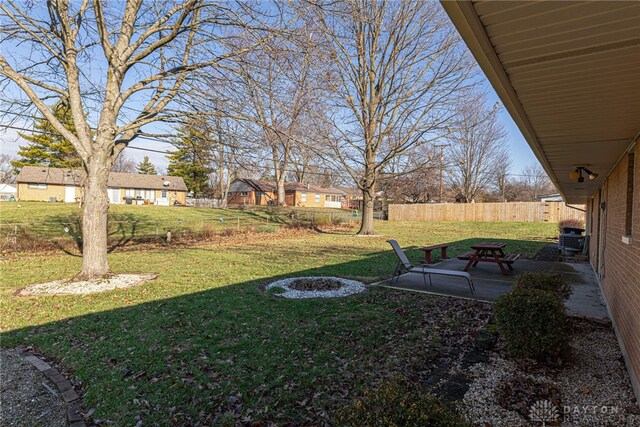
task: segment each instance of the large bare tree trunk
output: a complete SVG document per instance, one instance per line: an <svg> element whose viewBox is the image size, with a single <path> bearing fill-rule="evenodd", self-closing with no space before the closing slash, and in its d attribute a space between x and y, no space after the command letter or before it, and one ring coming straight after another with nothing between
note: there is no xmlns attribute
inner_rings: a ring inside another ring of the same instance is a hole
<svg viewBox="0 0 640 427"><path fill-rule="evenodd" d="M78 277L82 279L89 279L103 277L110 272L107 256L107 217L109 206L109 201L107 191L107 184L110 168L110 161L102 161L97 158L90 162L87 168L87 179L84 196L85 204L82 221L83 249L83 258L82 269Z"/></svg>
<svg viewBox="0 0 640 427"><path fill-rule="evenodd" d="M373 215L374 211L374 204L375 196L369 191L363 191L363 202L362 219L360 228L357 234L360 235L374 235L374 219Z"/></svg>
<svg viewBox="0 0 640 427"><path fill-rule="evenodd" d="M362 183L363 197L363 205L361 226L357 234L360 235L371 235L375 234L374 229L374 217L375 187L375 183L376 179L374 170L371 166L367 165L365 169L365 175Z"/></svg>

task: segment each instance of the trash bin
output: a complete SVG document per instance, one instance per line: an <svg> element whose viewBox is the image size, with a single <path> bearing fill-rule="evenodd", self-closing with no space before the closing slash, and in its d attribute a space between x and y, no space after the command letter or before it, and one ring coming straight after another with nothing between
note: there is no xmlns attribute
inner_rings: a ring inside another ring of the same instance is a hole
<svg viewBox="0 0 640 427"><path fill-rule="evenodd" d="M133 201L133 197L131 196L125 196L125 204L131 205Z"/></svg>

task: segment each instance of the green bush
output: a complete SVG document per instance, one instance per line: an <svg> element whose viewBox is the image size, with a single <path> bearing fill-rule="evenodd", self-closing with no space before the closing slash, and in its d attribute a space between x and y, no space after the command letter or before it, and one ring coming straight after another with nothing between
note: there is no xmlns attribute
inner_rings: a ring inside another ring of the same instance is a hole
<svg viewBox="0 0 640 427"><path fill-rule="evenodd" d="M463 417L455 412L440 399L431 395L423 393L416 386L395 380L382 382L377 389L367 390L362 398L358 399L354 404L342 409L338 415L337 424L343 426L381 427L418 426L447 427L470 426Z"/></svg>
<svg viewBox="0 0 640 427"><path fill-rule="evenodd" d="M569 322L563 302L555 295L540 289L528 288L520 288L500 296L494 306L494 312L497 328L501 336L505 339L508 351L512 356L526 357L541 360L547 359L554 361L561 359L567 355L569 350L568 342L569 338Z"/></svg>
<svg viewBox="0 0 640 427"><path fill-rule="evenodd" d="M526 272L517 276L514 281L514 290L525 289L537 289L549 292L553 294L562 301L567 300L573 292L572 287L570 282L557 273Z"/></svg>

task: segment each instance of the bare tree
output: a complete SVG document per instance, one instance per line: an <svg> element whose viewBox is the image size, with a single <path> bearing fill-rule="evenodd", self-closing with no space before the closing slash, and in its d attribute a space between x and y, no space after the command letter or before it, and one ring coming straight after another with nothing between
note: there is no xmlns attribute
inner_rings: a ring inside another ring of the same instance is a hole
<svg viewBox="0 0 640 427"><path fill-rule="evenodd" d="M536 162L524 167L521 173L521 182L524 188L524 192L526 195L526 200L531 201L537 201L540 195L554 191L554 187L544 169Z"/></svg>
<svg viewBox="0 0 640 427"><path fill-rule="evenodd" d="M9 184L14 184L16 176L15 175L15 170L11 162L15 159L9 155L5 154L0 154L0 183Z"/></svg>
<svg viewBox="0 0 640 427"><path fill-rule="evenodd" d="M121 153L115 160L111 169L113 172L132 173L136 173L136 162L124 153Z"/></svg>
<svg viewBox="0 0 640 427"><path fill-rule="evenodd" d="M507 155L503 160L495 166L494 173L493 172L494 180L493 185L495 189L496 198L505 203L508 199L509 188L512 184L509 177L509 173L511 165L511 162Z"/></svg>
<svg viewBox="0 0 640 427"><path fill-rule="evenodd" d="M87 175L82 226L84 238L82 269L78 277L94 279L110 273L107 258L107 212L110 204L107 195L107 178L116 158L129 143L143 133L143 127L153 122L177 120L184 115L183 111L172 109L188 82L188 78L197 69L219 66L222 60L251 48L246 46L238 52L228 50L223 44L225 39L218 35L219 27L246 26L240 19L246 14L228 4L218 5L201 0L187 0L180 2L129 0L125 2L105 2L101 0L30 2L25 3L6 0L0 4L0 32L4 51L0 58L0 83L14 92L17 87L21 92L9 101L6 88L3 95L9 108L36 107L58 132L71 142L81 158ZM56 117L45 101L51 98L65 100L70 106L77 135L70 132Z"/></svg>
<svg viewBox="0 0 640 427"><path fill-rule="evenodd" d="M473 201L494 182L500 166L508 163L508 153L505 147L506 132L496 116L499 110L497 103L494 107L488 107L486 94L482 92L469 92L456 106L456 121L448 138L450 146L448 150L448 169L447 180L461 201L468 203Z"/></svg>
<svg viewBox="0 0 640 427"><path fill-rule="evenodd" d="M314 3L307 8L319 32L323 35L330 60L326 68L333 101L330 118L334 126L335 136L328 141L331 146L332 154L348 172L363 193L363 217L359 234L374 234L373 213L378 176L395 157L407 153L413 148L433 141L446 134L451 114L447 107L473 70L473 65L457 34L438 3L419 0L375 1L348 0L343 2Z"/></svg>
<svg viewBox="0 0 640 427"><path fill-rule="evenodd" d="M238 171L241 167L240 159L241 148L239 138L240 135L238 123L230 119L217 115L219 116L213 116L210 120L213 147L211 151L213 164L214 173L212 185L216 196L221 200L221 207L226 207L227 203L227 194L233 180L237 177Z"/></svg>
<svg viewBox="0 0 640 427"><path fill-rule="evenodd" d="M255 143L263 148L265 157L269 157L277 190L277 204L286 205L284 183L290 164L290 156L301 134L301 120L308 112L316 91L313 82L313 46L309 39L309 34L301 30L297 32L289 32L262 44L260 50L254 50L236 58L236 67L234 71L238 78L227 86L227 94L235 99L233 104L227 103L228 108L236 119L245 122L245 126L255 131ZM252 33L244 33L247 38L245 44L254 42Z"/></svg>

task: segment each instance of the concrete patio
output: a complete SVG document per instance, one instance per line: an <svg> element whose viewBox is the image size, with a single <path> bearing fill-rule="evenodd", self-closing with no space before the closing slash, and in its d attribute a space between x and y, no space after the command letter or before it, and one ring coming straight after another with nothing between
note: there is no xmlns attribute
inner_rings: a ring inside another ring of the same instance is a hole
<svg viewBox="0 0 640 427"><path fill-rule="evenodd" d="M595 274L588 263L567 263L548 261L518 260L513 265L514 271L507 275L503 275L496 264L481 263L469 270L476 290L471 294L466 280L457 277L432 275L432 286L427 278L426 288L422 275L413 273L402 275L397 282L391 283L390 279L376 284L380 286L410 291L464 298L493 302L502 294L512 289L513 281L516 276L524 272L546 272L559 273L573 284L573 294L567 302L567 310L570 315L598 319L609 319ZM462 271L467 261L460 260L453 258L438 263L432 268Z"/></svg>

